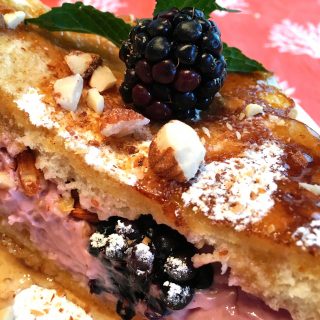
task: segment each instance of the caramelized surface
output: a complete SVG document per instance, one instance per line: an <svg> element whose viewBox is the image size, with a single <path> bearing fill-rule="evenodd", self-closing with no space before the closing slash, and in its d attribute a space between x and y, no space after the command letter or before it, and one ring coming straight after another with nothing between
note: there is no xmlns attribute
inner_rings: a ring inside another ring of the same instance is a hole
<svg viewBox="0 0 320 320"><path fill-rule="evenodd" d="M216 118L198 122L194 126L205 143L207 151L206 163L238 157L246 149L255 144L261 145L266 141L275 141L281 144L284 149L283 164L286 169L286 179L278 182L278 190L272 195L275 205L260 222L248 225L243 232L249 235L256 235L283 244L293 244L297 241L292 236L300 226L308 225L319 211L320 197L300 187L299 182L311 184L319 184L320 160L320 143L319 136L301 123L294 120L266 116L257 118L251 121L247 120L240 121L237 116L231 116L226 119ZM159 179L149 170L142 180L140 180L137 189L153 199L162 203L166 213L178 225L184 225L185 206L181 199L181 194L190 187L190 183L183 185ZM209 218L198 210L194 214L199 219L210 225L223 225L234 229L235 225L226 220L222 221L215 220L213 216ZM202 127L207 128L211 134L210 138L203 132ZM306 248L312 253L316 252L319 248L313 247ZM226 121L232 126L232 130L227 128ZM237 139L236 132L240 132L241 138Z"/></svg>
<svg viewBox="0 0 320 320"><path fill-rule="evenodd" d="M278 118L277 116L286 116L294 106L293 101L281 93L277 88L267 85L268 74L255 73L257 74L229 74L221 93L217 96L209 113L201 115L201 120L188 123L197 130L207 149L206 163L238 157L246 150L254 145L262 145L267 141L277 141L285 151L282 159L287 171L285 180L278 182L278 190L273 196L275 204L268 214L258 223L248 226L243 232L270 239L279 243L290 244L296 241L292 236L299 226L304 226L312 220L313 216L319 209L319 196L299 187L299 181L319 185L320 149L319 138L302 124L288 118ZM103 119L107 118L111 108L130 108L121 101L118 91L122 75L118 72L114 72L118 79L117 86L104 92L106 107L103 115L99 116L87 107L83 97L75 114L64 110L55 104L52 91L53 84L56 79L71 75L63 59L67 52L30 30L20 30L16 32L6 32L0 35L0 44L1 54L8 55L6 44L14 40L21 48L14 53L24 62L32 55L39 56L46 66L38 80L35 76L35 70L30 70L27 76L23 75L24 84L18 88L21 94L30 86L35 87L44 95L43 102L53 108L52 120L59 125L59 130L53 134L68 132L69 136L67 143L82 143L87 148L94 147L102 151L105 162L114 161L114 166L125 174L130 174L138 178L134 188L149 198L161 204L166 215L178 225L183 225L186 211L181 200L182 193L188 189L191 184L180 184L166 181L155 176L148 169L147 151L150 141L159 128L159 124L153 124L147 127L144 134L117 139L103 137L100 131ZM256 117L252 120L242 119L242 111L248 103L257 103L264 106L265 115ZM219 224L233 228L235 227L227 221L218 221L206 217L198 210L194 215L212 225ZM18 79L12 79L11 87L15 87ZM2 69L6 67L4 62L0 62ZM0 76L0 82L8 81ZM9 69L7 77L13 76ZM79 154L85 153L87 151L79 150ZM314 252L314 247L308 249ZM77 153L78 149L72 150Z"/></svg>

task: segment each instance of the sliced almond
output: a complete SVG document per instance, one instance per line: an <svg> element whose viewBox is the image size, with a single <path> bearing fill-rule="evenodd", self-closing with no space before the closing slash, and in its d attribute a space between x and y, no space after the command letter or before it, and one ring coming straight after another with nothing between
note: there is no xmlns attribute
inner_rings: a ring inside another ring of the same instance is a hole
<svg viewBox="0 0 320 320"><path fill-rule="evenodd" d="M109 111L105 113L102 119L101 133L106 137L113 136L122 137L133 133L149 123L151 121L140 114L130 109L118 108L114 108Z"/></svg>
<svg viewBox="0 0 320 320"><path fill-rule="evenodd" d="M99 222L99 220L97 214L81 208L74 208L71 212L70 214L72 217L77 219L86 221L90 223L94 223Z"/></svg>
<svg viewBox="0 0 320 320"><path fill-rule="evenodd" d="M33 154L30 150L27 150L18 155L17 160L17 171L20 182L21 187L23 191L26 195L30 197L35 196L38 192L40 188L40 175L41 177L40 171L36 168L35 163L35 158Z"/></svg>
<svg viewBox="0 0 320 320"><path fill-rule="evenodd" d="M320 185L304 183L299 183L299 187L304 189L312 193L317 196L320 196Z"/></svg>
<svg viewBox="0 0 320 320"><path fill-rule="evenodd" d="M73 74L79 74L85 79L89 78L92 74L96 68L102 64L102 59L99 55L91 53L87 53L80 51L74 50L76 51L71 51L69 54L65 56L65 60Z"/></svg>

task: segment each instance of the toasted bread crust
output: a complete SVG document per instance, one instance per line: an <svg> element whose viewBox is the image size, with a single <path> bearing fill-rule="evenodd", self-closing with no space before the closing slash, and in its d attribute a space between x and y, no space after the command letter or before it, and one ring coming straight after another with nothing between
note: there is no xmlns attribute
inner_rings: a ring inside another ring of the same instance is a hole
<svg viewBox="0 0 320 320"><path fill-rule="evenodd" d="M256 223L249 223L239 231L236 224L226 220L216 219L214 214L209 215L192 205L186 205L181 196L191 188L193 182L184 184L159 178L148 167L148 149L152 139L160 127L156 124L149 125L139 134L120 139L102 136L100 129L105 115L100 117L86 107L82 100L75 115L62 109L53 101L52 84L56 79L71 75L63 60L67 50L58 47L50 40L37 33L31 28L23 28L17 31L5 31L0 36L0 52L2 56L9 56L8 41L14 46L17 59L17 68L23 70L30 56L38 57L39 64L28 70L27 79L24 73L19 75L9 68L5 60L0 62L2 70L7 70L6 75L0 74L1 119L9 124L10 129L18 134L25 145L41 153L54 154L67 161L66 165L73 169L75 179L83 179L95 189L110 195L115 199L119 199L126 204L117 214L133 218L144 212L151 212L158 223L165 223L177 229L195 244L206 243L216 245L217 252L227 249L228 255L215 255L214 260L227 263L231 268L233 276L243 288L267 301L271 306L287 308L295 319L319 319L320 287L312 281L320 277L319 257L320 249L317 245L301 244L302 239L295 235L299 228L309 228L318 207L319 197L300 187L299 182L319 184L313 177L317 177L320 165L320 137L304 125L287 117L295 104L275 87L267 84L269 74L259 73L247 74L230 74L220 94L215 100L211 112L196 123L190 122L201 138L207 150L206 164L242 156L247 149L261 147L267 140L277 144L283 151L281 158L286 171L286 179L277 182L277 190L272 196L275 205ZM98 51L103 50L107 62L116 62L109 65L117 76L119 86L123 67L117 58L117 50L104 41ZM112 109L129 108L122 101L116 88L104 92L105 103ZM78 35L67 40L80 49L93 52L93 37ZM249 102L263 106L264 114L251 119L243 118L243 110ZM297 282L291 286L280 272L284 267ZM44 109L42 116L34 113L35 109L30 106L31 101ZM304 280L307 289L294 291L294 286L301 286ZM50 38L61 41L60 35L55 35ZM49 50L39 52L39 45ZM206 203L210 212L213 203ZM250 263L254 264L254 268L245 268ZM274 263L274 271L271 266L269 259ZM47 121L42 122L45 114Z"/></svg>

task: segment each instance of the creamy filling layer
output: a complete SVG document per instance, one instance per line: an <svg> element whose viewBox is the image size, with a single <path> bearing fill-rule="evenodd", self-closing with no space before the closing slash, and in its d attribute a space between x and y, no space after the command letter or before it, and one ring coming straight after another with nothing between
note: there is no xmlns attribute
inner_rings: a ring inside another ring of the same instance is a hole
<svg viewBox="0 0 320 320"><path fill-rule="evenodd" d="M36 196L30 197L25 195L19 184L13 161L6 151L2 150L0 158L0 171L9 175L16 186L0 189L0 214L7 219L8 223L19 230L27 230L30 234L30 239L34 246L59 265L72 273L81 277L83 281L88 282L93 279L97 279L112 292L112 284L103 265L99 260L88 253L88 246L89 236L93 232L90 225L84 221L79 221L72 218L58 208L58 204L61 198L56 186L50 182L42 182L41 190ZM184 310L173 312L171 316L173 320L194 320L198 319L211 320L226 320L230 319L245 320L288 320L292 318L285 312L276 312L267 307L263 302L245 293L238 287L228 287L227 282L227 277L216 277L213 286L207 290L198 290L190 304Z"/></svg>

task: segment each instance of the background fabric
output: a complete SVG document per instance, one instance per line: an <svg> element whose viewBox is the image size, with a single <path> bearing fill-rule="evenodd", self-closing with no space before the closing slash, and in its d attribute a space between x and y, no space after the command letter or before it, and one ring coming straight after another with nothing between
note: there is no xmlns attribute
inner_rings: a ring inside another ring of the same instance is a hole
<svg viewBox="0 0 320 320"><path fill-rule="evenodd" d="M262 62L268 69L274 72L282 89L307 111L316 122L320 125L320 96L319 92L320 62L320 0L270 0L266 1L256 0L218 0L217 2L222 6L241 10L241 13L234 13L216 12L211 16L218 24L222 32L222 39L230 45L238 47L247 55ZM90 4L102 10L110 11L120 15L132 14L139 18L151 16L155 5L155 0L82 0L86 4ZM50 6L61 5L64 0L42 0Z"/></svg>

